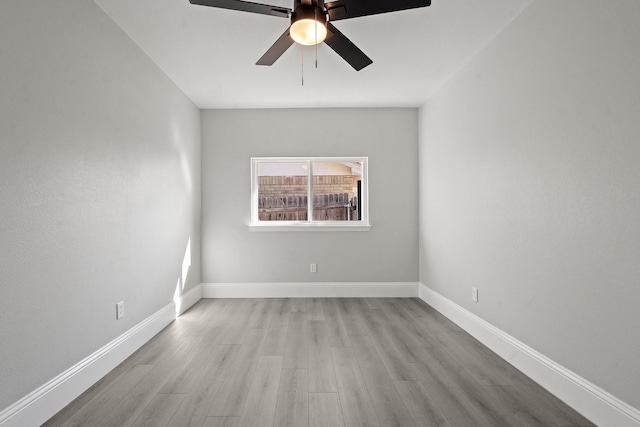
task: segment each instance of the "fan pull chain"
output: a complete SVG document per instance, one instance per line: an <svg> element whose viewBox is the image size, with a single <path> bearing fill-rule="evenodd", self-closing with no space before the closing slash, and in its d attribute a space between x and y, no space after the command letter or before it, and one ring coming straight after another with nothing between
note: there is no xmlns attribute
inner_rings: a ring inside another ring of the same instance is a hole
<svg viewBox="0 0 640 427"><path fill-rule="evenodd" d="M301 55L301 85L304 86L304 49L302 45L300 45Z"/></svg>
<svg viewBox="0 0 640 427"><path fill-rule="evenodd" d="M317 70L318 66L318 37L317 33L318 29L318 14L317 9L314 9L314 14L315 20L314 18L315 40L315 67Z"/></svg>

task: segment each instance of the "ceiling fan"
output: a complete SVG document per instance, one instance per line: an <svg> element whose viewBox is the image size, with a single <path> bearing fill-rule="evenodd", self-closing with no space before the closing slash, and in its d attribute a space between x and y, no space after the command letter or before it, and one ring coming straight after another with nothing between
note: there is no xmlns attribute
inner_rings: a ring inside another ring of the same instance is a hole
<svg viewBox="0 0 640 427"><path fill-rule="evenodd" d="M336 0L325 3L324 0L294 0L293 9L238 0L189 0L191 4L235 10L281 17L290 19L291 25L255 64L271 66L294 42L304 45L311 46L324 42L354 68L358 71L371 64L372 60L368 57L330 22L334 21L429 6L432 0Z"/></svg>

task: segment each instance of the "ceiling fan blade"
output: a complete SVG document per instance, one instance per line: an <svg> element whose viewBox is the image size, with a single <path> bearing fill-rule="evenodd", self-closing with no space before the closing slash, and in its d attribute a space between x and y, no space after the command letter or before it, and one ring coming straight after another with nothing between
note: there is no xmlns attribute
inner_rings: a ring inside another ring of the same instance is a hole
<svg viewBox="0 0 640 427"><path fill-rule="evenodd" d="M262 14L288 18L293 10L287 8L250 2L239 0L189 0L191 4L227 9Z"/></svg>
<svg viewBox="0 0 640 427"><path fill-rule="evenodd" d="M267 51L257 62L256 65L263 65L270 66L294 43L293 39L289 35L289 28L288 28L271 47Z"/></svg>
<svg viewBox="0 0 640 427"><path fill-rule="evenodd" d="M370 0L366 1L358 0L336 0L325 4L330 20L334 21L364 16L391 12L409 9L430 6L432 0Z"/></svg>
<svg viewBox="0 0 640 427"><path fill-rule="evenodd" d="M331 23L327 23L328 34L324 42L347 62L357 71L359 71L374 62L368 57L354 44L343 34L339 31Z"/></svg>

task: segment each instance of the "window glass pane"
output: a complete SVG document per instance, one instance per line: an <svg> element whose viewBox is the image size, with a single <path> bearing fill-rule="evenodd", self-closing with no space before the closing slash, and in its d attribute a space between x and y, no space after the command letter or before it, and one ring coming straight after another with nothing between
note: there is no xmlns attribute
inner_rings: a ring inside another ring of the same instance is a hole
<svg viewBox="0 0 640 427"><path fill-rule="evenodd" d="M258 220L263 221L307 221L308 176L308 162L258 162L257 166L258 206Z"/></svg>
<svg viewBox="0 0 640 427"><path fill-rule="evenodd" d="M351 221L360 219L361 208L358 202L361 198L362 162L312 162L313 176L313 221Z"/></svg>

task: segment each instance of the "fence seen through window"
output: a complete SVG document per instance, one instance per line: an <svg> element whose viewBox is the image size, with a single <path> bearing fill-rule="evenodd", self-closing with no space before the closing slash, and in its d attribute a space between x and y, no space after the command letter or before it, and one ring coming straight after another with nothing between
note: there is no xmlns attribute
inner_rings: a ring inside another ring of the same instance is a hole
<svg viewBox="0 0 640 427"><path fill-rule="evenodd" d="M330 159L324 158L320 160L310 159L297 159L293 160L269 159L254 160L254 187L257 191L257 218L259 222L268 221L326 222L341 221L360 221L364 218L362 201L364 188L363 183L366 159Z"/></svg>

